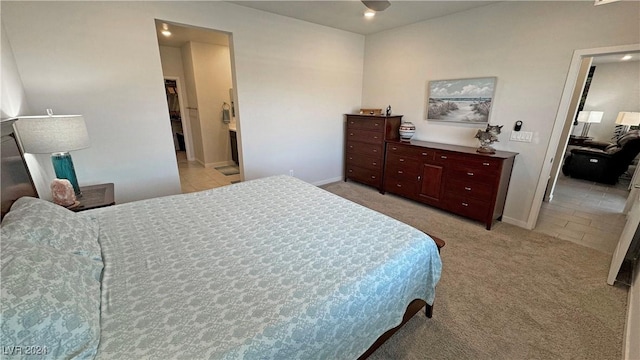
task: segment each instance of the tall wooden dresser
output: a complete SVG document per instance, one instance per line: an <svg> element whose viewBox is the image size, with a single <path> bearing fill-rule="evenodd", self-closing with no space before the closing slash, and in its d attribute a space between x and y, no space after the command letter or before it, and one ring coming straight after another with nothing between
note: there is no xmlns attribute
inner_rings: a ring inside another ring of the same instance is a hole
<svg viewBox="0 0 640 360"><path fill-rule="evenodd" d="M502 218L507 192L516 153L497 150L495 154L482 154L475 152L477 148L419 141L403 142L397 141L387 141L384 178L384 191L392 193L443 209L465 217L484 222L489 231L494 221Z"/></svg>
<svg viewBox="0 0 640 360"><path fill-rule="evenodd" d="M399 140L399 131L402 115L383 116L377 115L347 114L346 119L345 163L344 182L348 179L359 182L378 188L383 193L383 180L385 145L387 140Z"/></svg>

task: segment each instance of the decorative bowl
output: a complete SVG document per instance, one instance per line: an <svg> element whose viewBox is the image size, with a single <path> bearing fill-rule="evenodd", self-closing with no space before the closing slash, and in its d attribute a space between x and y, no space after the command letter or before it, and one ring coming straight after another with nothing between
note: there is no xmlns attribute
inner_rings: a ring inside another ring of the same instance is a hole
<svg viewBox="0 0 640 360"><path fill-rule="evenodd" d="M399 130L399 134L402 142L403 141L410 141L413 136L414 136L416 129L415 125L413 123L409 122L405 122L400 125Z"/></svg>

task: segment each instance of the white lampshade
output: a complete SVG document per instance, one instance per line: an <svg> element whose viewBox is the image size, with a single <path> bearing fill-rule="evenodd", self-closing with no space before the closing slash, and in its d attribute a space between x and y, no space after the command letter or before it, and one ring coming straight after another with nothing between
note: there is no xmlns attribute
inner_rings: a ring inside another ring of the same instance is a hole
<svg viewBox="0 0 640 360"><path fill-rule="evenodd" d="M578 115L577 121L579 122L586 123L600 123L602 119L603 115L603 111L580 111Z"/></svg>
<svg viewBox="0 0 640 360"><path fill-rule="evenodd" d="M636 126L640 125L640 112L619 112L619 113L616 119L615 123L619 125L632 126Z"/></svg>
<svg viewBox="0 0 640 360"><path fill-rule="evenodd" d="M43 116L37 116L19 117L14 124L24 151L30 153L52 153L73 151L89 147L89 138L83 116L79 115L47 115Z"/></svg>

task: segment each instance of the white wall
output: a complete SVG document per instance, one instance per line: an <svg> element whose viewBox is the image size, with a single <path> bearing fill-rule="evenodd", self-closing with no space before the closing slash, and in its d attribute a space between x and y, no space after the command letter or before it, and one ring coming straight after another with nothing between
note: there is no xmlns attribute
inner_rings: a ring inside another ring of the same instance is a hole
<svg viewBox="0 0 640 360"><path fill-rule="evenodd" d="M229 47L225 46L195 42L191 42L190 48L192 55L195 86L198 106L198 118L200 122L202 148L203 146L203 158L196 159L206 166L216 166L229 165L231 161L231 152L229 142L228 126L222 122L222 109L223 101L230 105L229 90L232 86L232 79Z"/></svg>
<svg viewBox="0 0 640 360"><path fill-rule="evenodd" d="M0 83L0 118L5 119L15 117L19 115L23 115L28 112L28 107L22 81L19 74L11 45L6 33L3 22L0 26L1 47L0 72L2 80Z"/></svg>
<svg viewBox="0 0 640 360"><path fill-rule="evenodd" d="M343 133L343 114L360 108L364 37L223 2L2 2L2 21L11 44L31 109L53 108L56 113L84 114L91 140L91 148L72 153L80 185L110 181L116 183L116 202L122 202L181 192L166 105L154 18L230 32L233 40L238 100L238 126L240 130L245 180L286 172L294 168L296 176L310 182L320 183L339 179L342 175Z"/></svg>
<svg viewBox="0 0 640 360"><path fill-rule="evenodd" d="M635 61L633 62L625 62L598 64L597 63L592 82L585 103L584 110L591 110L604 111L603 115L602 122L598 124L591 124L588 134L596 140L605 141L611 141L615 126L615 121L619 112L624 111L632 111L636 112L640 111L640 62Z"/></svg>
<svg viewBox="0 0 640 360"><path fill-rule="evenodd" d="M620 2L595 7L592 2L501 2L492 5L368 36L366 42L363 106L384 107L390 103L395 113L405 115L404 120L413 122L417 126L416 139L472 146L479 146L474 136L477 126L438 123L424 120L426 88L429 80L453 79L471 77L497 76L497 85L490 123L505 126L499 142L494 145L497 149L518 152L512 177L503 220L520 225L526 224L541 171L550 136L574 50L639 42L638 21L640 2ZM525 122L522 130L534 132L533 143L508 142L510 132L517 120Z"/></svg>

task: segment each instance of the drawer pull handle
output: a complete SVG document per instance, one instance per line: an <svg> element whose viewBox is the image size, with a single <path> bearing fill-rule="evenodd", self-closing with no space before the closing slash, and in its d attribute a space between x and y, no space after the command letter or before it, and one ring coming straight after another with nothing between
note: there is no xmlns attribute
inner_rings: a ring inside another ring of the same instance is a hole
<svg viewBox="0 0 640 360"><path fill-rule="evenodd" d="M472 190L471 187L465 187L463 188L467 191L471 191Z"/></svg>
<svg viewBox="0 0 640 360"><path fill-rule="evenodd" d="M402 170L398 170L398 174L403 174L404 172Z"/></svg>
<svg viewBox="0 0 640 360"><path fill-rule="evenodd" d="M469 206L468 203L462 202L461 205L467 207Z"/></svg>
<svg viewBox="0 0 640 360"><path fill-rule="evenodd" d="M353 157L349 157L349 160L353 160Z"/></svg>
<svg viewBox="0 0 640 360"><path fill-rule="evenodd" d="M376 176L371 176L372 179L376 179Z"/></svg>
<svg viewBox="0 0 640 360"><path fill-rule="evenodd" d="M472 176L475 174L472 172L467 172L467 175Z"/></svg>
<svg viewBox="0 0 640 360"><path fill-rule="evenodd" d="M354 171L351 169L347 170L351 173Z"/></svg>
<svg viewBox="0 0 640 360"><path fill-rule="evenodd" d="M379 123L374 123L374 126L379 126Z"/></svg>
<svg viewBox="0 0 640 360"><path fill-rule="evenodd" d="M427 156L429 154L427 152L423 152L422 154L423 156Z"/></svg>
<svg viewBox="0 0 640 360"><path fill-rule="evenodd" d="M403 158L399 159L400 162L404 162L405 160L406 159L401 159Z"/></svg>
<svg viewBox="0 0 640 360"><path fill-rule="evenodd" d="M447 156L441 155L441 159L447 159Z"/></svg>
<svg viewBox="0 0 640 360"><path fill-rule="evenodd" d="M354 134L352 133L350 133L350 136L354 136Z"/></svg>
<svg viewBox="0 0 640 360"><path fill-rule="evenodd" d="M397 147L392 147L392 150L395 150L393 151L397 150Z"/></svg>
<svg viewBox="0 0 640 360"><path fill-rule="evenodd" d="M421 176L420 175L417 177L418 181L422 180L421 179Z"/></svg>
<svg viewBox="0 0 640 360"><path fill-rule="evenodd" d="M350 145L349 148L353 149L353 145Z"/></svg>
<svg viewBox="0 0 640 360"><path fill-rule="evenodd" d="M403 186L401 184L397 184L397 187L401 188Z"/></svg>
<svg viewBox="0 0 640 360"><path fill-rule="evenodd" d="M373 149L373 152L376 153L377 153L377 149Z"/></svg>
<svg viewBox="0 0 640 360"><path fill-rule="evenodd" d="M374 162L371 164L375 166L378 164L375 162Z"/></svg>
<svg viewBox="0 0 640 360"><path fill-rule="evenodd" d="M378 139L378 136L374 136L374 139Z"/></svg>
<svg viewBox="0 0 640 360"><path fill-rule="evenodd" d="M483 162L484 167L485 166L489 166L491 164L487 162Z"/></svg>

